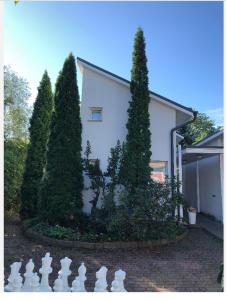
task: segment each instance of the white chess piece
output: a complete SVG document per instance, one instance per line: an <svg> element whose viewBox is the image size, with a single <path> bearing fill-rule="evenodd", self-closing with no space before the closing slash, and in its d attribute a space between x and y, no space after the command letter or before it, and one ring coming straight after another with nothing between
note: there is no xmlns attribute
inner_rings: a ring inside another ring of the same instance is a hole
<svg viewBox="0 0 226 300"><path fill-rule="evenodd" d="M25 281L22 289L24 293L25 292L30 292L31 290L31 281L34 274L33 272L34 268L34 264L32 260L33 259L29 259L29 261L26 265L26 271L24 275L25 279Z"/></svg>
<svg viewBox="0 0 226 300"><path fill-rule="evenodd" d="M20 274L19 272L16 277L13 281L12 285L13 289L12 291L15 292L21 292L22 290L22 283L23 279L21 275Z"/></svg>
<svg viewBox="0 0 226 300"><path fill-rule="evenodd" d="M71 293L72 292L80 292L80 283L79 276L75 277L75 278L72 283Z"/></svg>
<svg viewBox="0 0 226 300"><path fill-rule="evenodd" d="M108 269L104 266L103 265L97 273L96 271L96 276L97 280L95 284L94 292L108 292L107 287L108 285L106 280L106 276Z"/></svg>
<svg viewBox="0 0 226 300"><path fill-rule="evenodd" d="M127 292L124 287L124 283L123 281L125 280L126 274L124 271L120 270L119 270L115 272L115 278L112 282L111 289L112 292Z"/></svg>
<svg viewBox="0 0 226 300"><path fill-rule="evenodd" d="M14 262L14 263L10 265L11 271L11 272L7 280L8 282L8 284L6 285L4 290L7 292L12 292L13 290L13 286L12 284L15 278L17 278L17 277L19 273L19 269L20 271L21 265L23 263L19 262Z"/></svg>
<svg viewBox="0 0 226 300"><path fill-rule="evenodd" d="M39 283L40 279L38 275L36 274L38 273L34 273L34 274L31 280L31 292L39 292L40 290L40 285Z"/></svg>
<svg viewBox="0 0 226 300"><path fill-rule="evenodd" d="M56 292L63 292L64 290L63 284L63 280L61 279L60 274L56 280L55 280L53 289L55 293Z"/></svg>
<svg viewBox="0 0 226 300"><path fill-rule="evenodd" d="M78 270L80 285L80 292L86 292L85 286L84 284L86 280L87 279L85 275L86 273L86 268L83 262L82 262Z"/></svg>
<svg viewBox="0 0 226 300"><path fill-rule="evenodd" d="M74 292L86 292L85 286L84 283L86 280L87 279L85 275L86 273L86 268L83 262L82 262L79 268L78 267L78 272L79 276L75 277L75 279L72 283L72 286L71 291Z"/></svg>
<svg viewBox="0 0 226 300"><path fill-rule="evenodd" d="M58 273L60 276L63 282L64 291L66 292L70 291L70 288L68 284L68 276L71 275L70 265L72 261L72 260L67 257L64 258L60 260L61 265L61 269Z"/></svg>
<svg viewBox="0 0 226 300"><path fill-rule="evenodd" d="M51 265L52 261L52 257L50 257L50 253L46 253L45 257L42 258L42 266L39 270L39 273L43 275L42 276L40 286L40 291L43 292L51 292L52 290L52 289L49 284L49 278L48 280L49 275L52 271Z"/></svg>

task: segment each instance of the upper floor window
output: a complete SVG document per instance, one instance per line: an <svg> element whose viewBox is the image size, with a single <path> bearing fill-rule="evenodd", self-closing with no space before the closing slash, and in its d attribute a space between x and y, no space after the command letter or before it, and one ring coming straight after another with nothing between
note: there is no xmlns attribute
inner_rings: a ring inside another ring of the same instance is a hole
<svg viewBox="0 0 226 300"><path fill-rule="evenodd" d="M88 120L93 121L102 121L102 108L100 107L91 107L90 110L90 119Z"/></svg>
<svg viewBox="0 0 226 300"><path fill-rule="evenodd" d="M151 176L153 180L163 183L165 181L165 177L167 174L167 162L165 161L151 161L150 164L151 169L152 167L152 172Z"/></svg>

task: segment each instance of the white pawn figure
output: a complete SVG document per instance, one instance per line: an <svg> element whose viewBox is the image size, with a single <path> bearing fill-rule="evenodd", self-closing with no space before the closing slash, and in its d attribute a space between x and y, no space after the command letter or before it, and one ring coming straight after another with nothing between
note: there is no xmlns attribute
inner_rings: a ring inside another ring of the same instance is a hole
<svg viewBox="0 0 226 300"><path fill-rule="evenodd" d="M39 292L40 290L39 283L40 279L38 275L36 274L38 273L34 273L34 274L31 280L31 292Z"/></svg>
<svg viewBox="0 0 226 300"><path fill-rule="evenodd" d="M85 286L84 283L86 280L87 279L85 275L86 273L86 268L83 262L82 262L79 268L78 269L79 276L75 277L75 279L72 283L72 286L71 291L74 292L86 292Z"/></svg>
<svg viewBox="0 0 226 300"><path fill-rule="evenodd" d="M108 269L104 266L103 265L97 273L96 271L96 276L97 280L95 284L94 292L108 292L107 289L108 283L107 285L106 276Z"/></svg>
<svg viewBox="0 0 226 300"><path fill-rule="evenodd" d="M22 289L24 293L25 292L30 292L31 290L31 281L34 274L33 272L34 268L34 264L32 260L33 259L30 259L26 266L26 271L24 275L25 279L25 281Z"/></svg>
<svg viewBox="0 0 226 300"><path fill-rule="evenodd" d="M72 292L80 292L80 283L79 276L75 277L75 278L72 283L71 293Z"/></svg>
<svg viewBox="0 0 226 300"><path fill-rule="evenodd" d="M86 280L87 279L85 275L86 273L86 268L83 262L82 262L78 270L80 285L80 292L86 292L85 286L84 283Z"/></svg>
<svg viewBox="0 0 226 300"><path fill-rule="evenodd" d="M63 284L63 280L61 279L60 274L56 280L55 280L53 289L55 293L56 292L63 292L64 290Z"/></svg>
<svg viewBox="0 0 226 300"><path fill-rule="evenodd" d="M127 292L124 287L124 285L123 281L125 280L126 274L124 271L120 270L119 270L115 272L115 278L112 282L111 289L112 292Z"/></svg>
<svg viewBox="0 0 226 300"><path fill-rule="evenodd" d="M13 292L21 292L22 290L22 283L23 279L21 275L20 274L19 272L16 278L15 278L12 284L13 288Z"/></svg>
<svg viewBox="0 0 226 300"><path fill-rule="evenodd" d="M40 286L40 291L43 292L52 292L52 288L49 285L49 278L48 280L49 275L52 271L51 265L52 261L52 257L50 257L50 253L46 253L45 257L42 258L42 266L39 270L39 273L43 275L42 276Z"/></svg>
<svg viewBox="0 0 226 300"><path fill-rule="evenodd" d="M72 260L67 257L64 258L60 260L61 265L61 269L58 273L60 276L63 282L64 292L66 292L70 291L70 288L68 284L68 276L71 275L70 265L72 261Z"/></svg>
<svg viewBox="0 0 226 300"><path fill-rule="evenodd" d="M7 280L8 282L8 284L6 285L4 290L7 292L12 292L13 290L13 285L12 285L15 278L17 278L17 277L19 273L19 269L20 271L21 265L23 263L19 262L14 262L14 263L10 265L11 271L11 272Z"/></svg>

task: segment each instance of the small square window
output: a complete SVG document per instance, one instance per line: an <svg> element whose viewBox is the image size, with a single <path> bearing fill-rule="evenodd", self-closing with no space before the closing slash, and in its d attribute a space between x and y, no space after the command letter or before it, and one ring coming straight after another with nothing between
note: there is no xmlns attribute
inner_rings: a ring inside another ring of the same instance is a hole
<svg viewBox="0 0 226 300"><path fill-rule="evenodd" d="M90 108L91 112L90 113L90 121L102 121L102 108Z"/></svg>
<svg viewBox="0 0 226 300"><path fill-rule="evenodd" d="M152 171L151 178L156 181L163 183L165 181L165 177L167 174L167 162L165 161L151 161L150 164L151 169L152 167Z"/></svg>

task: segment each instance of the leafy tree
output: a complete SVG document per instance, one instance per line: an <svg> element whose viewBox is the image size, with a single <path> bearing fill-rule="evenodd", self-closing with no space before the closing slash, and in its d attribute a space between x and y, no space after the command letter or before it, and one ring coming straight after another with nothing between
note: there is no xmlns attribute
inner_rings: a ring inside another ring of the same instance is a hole
<svg viewBox="0 0 226 300"><path fill-rule="evenodd" d="M19 209L21 196L21 186L23 177L24 167L24 163L26 158L27 150L27 144L25 140L19 139L10 139L4 141L4 207L5 211L13 213L17 213Z"/></svg>
<svg viewBox="0 0 226 300"><path fill-rule="evenodd" d="M182 142L183 145L191 145L197 143L207 136L214 133L220 129L215 126L215 125L214 121L210 119L210 117L204 113L198 113L196 120L192 123L185 126L179 130L179 133L184 136L184 140Z"/></svg>
<svg viewBox="0 0 226 300"><path fill-rule="evenodd" d="M64 63L63 68L59 75L57 80L54 98L55 110L52 115L47 154L47 163L44 177L40 194L40 217L51 224L67 225L71 222L75 223L78 219L76 218L80 215L83 204L82 200L83 178L83 170L81 154L81 140L82 126L80 116L79 96L77 84L77 78L75 61L74 57L71 53Z"/></svg>
<svg viewBox="0 0 226 300"><path fill-rule="evenodd" d="M4 66L4 205L5 211L9 211L12 213L17 213L20 205L20 189L22 181L24 169L24 163L26 158L28 138L28 127L30 111L28 104L28 100L30 96L30 89L27 81L21 77L8 66Z"/></svg>
<svg viewBox="0 0 226 300"><path fill-rule="evenodd" d="M51 116L53 109L53 98L50 79L46 71L45 71L39 86L38 90L38 94L36 100L34 104L34 108L32 116L30 122L30 126L29 130L30 134L30 142L28 146L28 153L27 155L25 171L23 179L23 183L21 189L21 204L20 215L22 219L32 218L36 216L37 214L38 193L41 181L43 174L43 170L45 166L46 162L46 147L49 134L49 131Z"/></svg>
<svg viewBox="0 0 226 300"><path fill-rule="evenodd" d="M30 109L28 105L28 100L31 94L28 82L24 78L20 77L17 73L12 70L10 66L4 66L4 139L28 139L28 129L29 123Z"/></svg>
<svg viewBox="0 0 226 300"><path fill-rule="evenodd" d="M126 186L133 189L137 187L147 185L150 179L151 168L149 166L151 154L150 146L151 147L151 136L149 128L150 124L148 108L150 102L148 84L148 78L147 59L145 53L145 41L142 29L140 28L136 31L133 55L133 64L131 74L131 81L130 88L132 99L131 99L128 111L128 120L127 125L128 133L126 139L125 154L123 166L123 172L122 172Z"/></svg>

